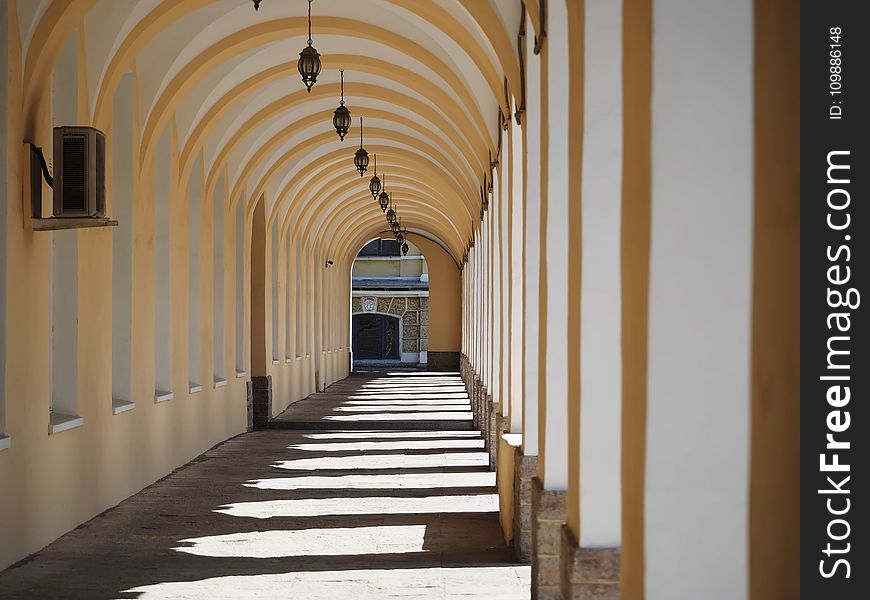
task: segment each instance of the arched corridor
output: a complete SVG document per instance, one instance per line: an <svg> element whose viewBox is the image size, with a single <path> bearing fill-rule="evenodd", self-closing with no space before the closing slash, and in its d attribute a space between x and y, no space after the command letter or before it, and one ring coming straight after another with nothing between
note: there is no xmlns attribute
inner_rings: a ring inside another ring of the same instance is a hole
<svg viewBox="0 0 870 600"><path fill-rule="evenodd" d="M788 0L0 0L0 597L362 597L621 598L625 600L790 600L799 597L798 550L799 195L798 2ZM399 274L354 265L371 240L387 240Z"/></svg>

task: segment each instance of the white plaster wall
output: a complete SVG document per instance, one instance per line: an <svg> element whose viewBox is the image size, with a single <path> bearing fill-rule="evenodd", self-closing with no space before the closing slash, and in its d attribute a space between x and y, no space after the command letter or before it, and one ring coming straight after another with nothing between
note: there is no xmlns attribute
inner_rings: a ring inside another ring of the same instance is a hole
<svg viewBox="0 0 870 600"><path fill-rule="evenodd" d="M620 295L622 104L621 81L621 19L622 3L609 0L587 0L585 6L584 128L582 178L582 228L581 349L578 366L581 374L580 424L572 424L580 429L580 544L584 547L619 546L621 538L621 316Z"/></svg>
<svg viewBox="0 0 870 600"><path fill-rule="evenodd" d="M566 126L555 126L548 129L548 161L547 170L548 190L546 227L545 234L540 236L540 241L546 248L547 297L546 310L546 343L545 451L543 481L546 490L567 490L567 446L568 430L567 407L567 381L569 364L567 359L568 271L566 246L569 242L568 219L568 139ZM548 112L554 122L564 113L569 87L567 17L567 5L562 2L549 2L547 41L548 79Z"/></svg>
<svg viewBox="0 0 870 600"><path fill-rule="evenodd" d="M132 294L133 190L133 112L132 105L133 95L132 74L128 73L124 77L115 95L113 111L113 125L111 141L112 157L112 196L111 200L112 216L119 224L112 229L112 398L127 402L131 401Z"/></svg>
<svg viewBox="0 0 870 600"><path fill-rule="evenodd" d="M752 1L670 0L655 2L653 14L652 193L649 319L648 403L645 508L646 600L738 600L747 597L748 541L749 358L750 354L753 130L752 93Z"/></svg>
<svg viewBox="0 0 870 600"><path fill-rule="evenodd" d="M172 391L172 350L171 335L172 313L171 280L171 246L170 193L170 137L169 128L166 128L159 141L155 152L154 185L154 241L155 263L155 391L159 393L167 393Z"/></svg>
<svg viewBox="0 0 870 600"><path fill-rule="evenodd" d="M526 110L525 115L526 147L525 151L526 167L526 198L523 241L525 250L524 269L524 319L527 326L525 332L524 384L523 423L523 451L526 456L538 456L538 438L539 332L538 327L540 270L540 198L541 186L540 171L541 119L540 115L541 97L540 56L533 53L534 42L532 33L535 29L527 17L526 30Z"/></svg>
<svg viewBox="0 0 870 600"><path fill-rule="evenodd" d="M77 362L78 280L77 274L78 262L78 231L51 231L51 268L52 320L51 349L52 383L51 411L77 416ZM69 100L77 97L77 34L73 33L61 51L52 74L52 122L54 127L77 124L75 103ZM44 204L49 204L47 195L44 199Z"/></svg>

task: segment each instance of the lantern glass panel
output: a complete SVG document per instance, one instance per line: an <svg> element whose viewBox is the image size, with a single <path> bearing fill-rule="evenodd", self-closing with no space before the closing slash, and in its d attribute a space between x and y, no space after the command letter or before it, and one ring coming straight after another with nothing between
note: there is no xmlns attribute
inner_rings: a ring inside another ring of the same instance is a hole
<svg viewBox="0 0 870 600"><path fill-rule="evenodd" d="M312 45L308 45L300 53L300 57L298 61L298 69L303 82L306 86L309 93L321 71L321 59L319 53Z"/></svg>
<svg viewBox="0 0 870 600"><path fill-rule="evenodd" d="M354 160L354 164L361 177L362 177L367 169L369 162L369 157L367 151L362 147L356 150Z"/></svg>

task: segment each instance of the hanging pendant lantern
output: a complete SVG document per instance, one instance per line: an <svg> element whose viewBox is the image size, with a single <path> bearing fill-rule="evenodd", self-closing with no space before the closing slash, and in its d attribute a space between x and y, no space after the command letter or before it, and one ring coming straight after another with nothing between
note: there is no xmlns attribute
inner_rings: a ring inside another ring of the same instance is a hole
<svg viewBox="0 0 870 600"><path fill-rule="evenodd" d="M390 225L391 227L391 231L392 231L394 235L398 235L400 233L401 229L398 220L394 220Z"/></svg>
<svg viewBox="0 0 870 600"><path fill-rule="evenodd" d="M312 0L308 0L309 4L308 9L308 45L300 52L300 56L297 66L303 82L306 86L309 94L321 70L321 62L320 55L312 45L311 28L311 4Z"/></svg>
<svg viewBox="0 0 870 600"><path fill-rule="evenodd" d="M344 103L343 82L343 69L340 70L341 84L341 95L340 106L334 111L333 124L337 133L342 141L347 134L352 121L351 113Z"/></svg>
<svg viewBox="0 0 870 600"><path fill-rule="evenodd" d="M397 243L401 246L405 244L405 239L404 235L401 230L397 235L396 233L396 239Z"/></svg>
<svg viewBox="0 0 870 600"><path fill-rule="evenodd" d="M367 151L363 148L363 120L360 116L360 145L355 154L354 165L362 178L369 164L369 159Z"/></svg>
<svg viewBox="0 0 870 600"><path fill-rule="evenodd" d="M261 0L253 0L255 10L256 12L259 8L259 7Z"/></svg>
<svg viewBox="0 0 870 600"><path fill-rule="evenodd" d="M372 195L373 199L377 200L382 187L381 181L377 175L377 156L375 153L374 158L374 174L370 181L369 189Z"/></svg>
<svg viewBox="0 0 870 600"><path fill-rule="evenodd" d="M378 201L382 212L386 212L390 199L388 195L385 191L385 174L382 184L382 188L380 193L378 197Z"/></svg>
<svg viewBox="0 0 870 600"><path fill-rule="evenodd" d="M391 197L390 199L390 208L386 212L386 216L388 223L393 224L396 220L397 215L392 205Z"/></svg>
<svg viewBox="0 0 870 600"><path fill-rule="evenodd" d="M409 248L407 242L402 242L401 247L402 255L405 256L407 255Z"/></svg>

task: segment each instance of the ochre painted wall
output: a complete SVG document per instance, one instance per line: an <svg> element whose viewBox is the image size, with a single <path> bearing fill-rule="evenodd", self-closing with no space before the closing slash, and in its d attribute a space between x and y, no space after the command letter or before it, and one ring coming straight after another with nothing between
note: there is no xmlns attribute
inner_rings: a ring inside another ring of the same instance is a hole
<svg viewBox="0 0 870 600"><path fill-rule="evenodd" d="M411 237L415 245L424 253L429 273L429 352L459 352L461 347L461 273L456 264L447 252L437 244L427 239L415 235Z"/></svg>
<svg viewBox="0 0 870 600"><path fill-rule="evenodd" d="M112 353L111 317L112 229L83 229L77 232L78 353L77 413L85 420L81 427L52 435L48 433L52 372L49 361L51 341L50 304L50 244L54 232L32 232L25 218L21 193L25 138L51 150L50 89L46 89L25 112L34 116L32 129L24 130L24 115L12 110L7 116L8 186L2 198L8 203L7 253L9 290L7 346L6 429L12 440L11 448L0 453L0 570L38 550L73 527L123 500L223 440L246 429L245 381L231 376L226 387L216 389L209 385L197 395L188 395L186 361L176 361L173 374L175 399L157 404L154 400L154 285L153 208L150 191L153 187L152 165L138 173L133 204L132 395L135 409L115 416L112 411ZM186 357L187 328L178 307L187 307L187 209L177 189L173 195L171 267L173 275L172 302L174 307L172 351L175 358ZM9 4L9 32L1 38L8 45L10 105L21 106L21 49L14 1ZM228 294L225 327L227 334L226 364L232 365L234 294ZM79 69L77 91L79 121L86 124L87 88L84 69ZM211 232L204 226L202 243L204 256L210 260ZM203 296L203 327L211 327L210 303ZM235 251L234 229L227 238L228 257ZM227 277L235 282L234 268L228 263ZM51 201L51 190L43 186L44 200ZM210 270L204 270L206 288L210 285ZM138 141L138 118L133 135ZM112 130L105 128L110 144Z"/></svg>

